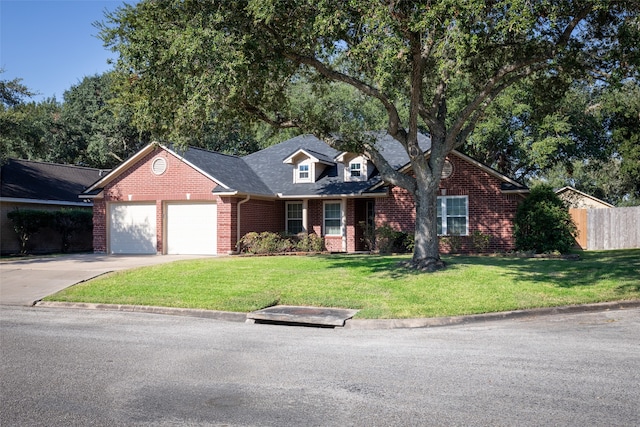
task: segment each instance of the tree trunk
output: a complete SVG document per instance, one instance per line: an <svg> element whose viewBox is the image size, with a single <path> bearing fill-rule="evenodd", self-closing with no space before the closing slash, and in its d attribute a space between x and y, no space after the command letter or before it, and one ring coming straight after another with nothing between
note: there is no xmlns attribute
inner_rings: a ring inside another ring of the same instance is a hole
<svg viewBox="0 0 640 427"><path fill-rule="evenodd" d="M416 216L415 231L415 246L413 256L411 263L411 267L426 271L433 271L441 269L445 267L444 262L440 260L439 251L439 242L437 234L437 210L438 182L436 181L424 186L418 185L414 195L415 201Z"/></svg>

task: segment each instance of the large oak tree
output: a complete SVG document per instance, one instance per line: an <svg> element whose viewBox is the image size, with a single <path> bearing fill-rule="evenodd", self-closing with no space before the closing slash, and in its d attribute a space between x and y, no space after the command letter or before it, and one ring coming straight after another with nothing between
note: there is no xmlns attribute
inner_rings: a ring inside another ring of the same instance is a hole
<svg viewBox="0 0 640 427"><path fill-rule="evenodd" d="M502 91L525 78L535 78L545 90L553 90L553 79L626 78L638 62L639 5L637 1L479 0L370 1L354 0L144 0L134 6L125 6L110 14L100 26L102 39L119 54L117 69L122 75L123 100L134 107L138 125L153 132L157 137L178 141L201 130L204 123L225 124L257 119L282 128L294 128L313 133L339 149L363 152L376 166L387 183L405 188L414 196L416 207L414 266L440 266L436 222L436 203L442 167L447 153L461 146L482 118L486 109ZM407 151L413 174L400 174L387 164L366 132L369 121L353 108L373 99L386 115L386 131ZM327 94L346 85L353 93L353 103L347 106L329 102ZM418 131L425 130L431 137L431 150L426 154L418 144ZM302 96L299 87L308 87L308 96Z"/></svg>

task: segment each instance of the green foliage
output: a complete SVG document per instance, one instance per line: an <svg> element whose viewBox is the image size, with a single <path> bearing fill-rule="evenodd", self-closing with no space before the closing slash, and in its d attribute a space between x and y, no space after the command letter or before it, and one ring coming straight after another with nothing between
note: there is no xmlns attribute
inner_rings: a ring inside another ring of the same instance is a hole
<svg viewBox="0 0 640 427"><path fill-rule="evenodd" d="M403 253L410 252L413 248L415 241L412 234L405 232L396 230L387 224L384 224L376 229L376 248L381 254L398 253Z"/></svg>
<svg viewBox="0 0 640 427"><path fill-rule="evenodd" d="M314 234L301 233L297 235L286 235L270 232L251 232L244 235L238 243L238 251L242 253L244 252L252 254L277 254L297 251L302 252L320 252L324 250L324 239Z"/></svg>
<svg viewBox="0 0 640 427"><path fill-rule="evenodd" d="M455 254L459 253L462 246L462 236L453 234L451 235L444 236L440 238L443 243L449 247L450 253Z"/></svg>
<svg viewBox="0 0 640 427"><path fill-rule="evenodd" d="M114 72L103 73L105 74L84 77L82 81L65 92L60 118L61 126L59 134L55 140L57 157L53 160L60 163L83 164L94 167L107 168L114 167L129 157L150 141L149 134L140 131L131 124L132 118L131 107L113 104L115 96Z"/></svg>
<svg viewBox="0 0 640 427"><path fill-rule="evenodd" d="M472 243L473 248L475 253L483 253L487 251L489 247L491 236L487 234L485 234L478 230L474 230L471 235Z"/></svg>
<svg viewBox="0 0 640 427"><path fill-rule="evenodd" d="M135 125L160 139L186 144L192 135L201 135L208 125L221 130L236 122L242 128L260 120L276 127L312 133L333 145L367 154L385 181L410 191L421 211L416 214L415 261L439 259L434 212L425 212L434 200L446 154L461 146L485 116L489 105L509 87L527 78L537 97L530 112L536 112L536 105L554 105L572 81L587 81L596 76L609 76L615 81L637 76L640 59L637 48L639 3L635 2L531 2L526 0L385 2L320 0L312 1L272 0L142 1L134 5L125 5L108 15L99 27L102 40L120 55L116 66L121 103L132 108ZM539 166L559 152L572 150L571 136L567 136L570 111L563 111L541 121L535 140L523 135L524 146L517 148L523 154L528 147ZM410 155L413 174L402 174L386 162L364 130L380 122L381 110L385 129ZM428 131L432 142L429 159L422 156L416 142L418 129Z"/></svg>
<svg viewBox="0 0 640 427"><path fill-rule="evenodd" d="M17 209L8 213L7 217L12 221L14 229L20 242L22 255L28 253L29 248L28 244L32 236L41 230L47 228L55 230L59 233L61 238L60 245L60 249L63 253L68 251L71 237L76 233L84 231L91 230L93 226L93 215L92 211L84 209L38 210L36 209Z"/></svg>
<svg viewBox="0 0 640 427"><path fill-rule="evenodd" d="M8 219L12 221L14 229L20 242L22 254L26 254L28 250L27 244L33 235L43 228L50 227L53 223L53 211L46 211L30 209L16 209L7 213Z"/></svg>
<svg viewBox="0 0 640 427"><path fill-rule="evenodd" d="M365 246L369 251L374 251L376 248L376 230L374 225L369 223L365 221L361 221L357 224L362 230L363 236L361 239Z"/></svg>
<svg viewBox="0 0 640 427"><path fill-rule="evenodd" d="M8 107L0 105L0 144L0 161L10 157L14 158L47 161L55 156L55 149L51 146L60 128L59 116L61 107L53 98L37 103L22 103Z"/></svg>
<svg viewBox="0 0 640 427"><path fill-rule="evenodd" d="M70 244L70 240L74 233L93 230L93 213L91 210L83 209L63 209L53 212L53 216L52 227L61 234L61 252L65 253L68 251Z"/></svg>
<svg viewBox="0 0 640 427"><path fill-rule="evenodd" d="M301 233L295 237L299 240L296 244L296 250L303 252L321 252L325 250L324 243L324 239L316 234L311 234Z"/></svg>
<svg viewBox="0 0 640 427"><path fill-rule="evenodd" d="M555 252L568 253L575 243L574 236L577 230L567 208L550 186L540 185L531 189L530 195L522 202L518 208L514 222L514 235L516 242L516 249L524 251L534 251L538 253L551 253Z"/></svg>
<svg viewBox="0 0 640 427"><path fill-rule="evenodd" d="M32 97L34 94L30 89L21 83L22 79L18 78L11 80L0 80L0 104L4 107L12 107L20 104L24 102L24 98ZM4 73L4 69L0 67L0 74Z"/></svg>

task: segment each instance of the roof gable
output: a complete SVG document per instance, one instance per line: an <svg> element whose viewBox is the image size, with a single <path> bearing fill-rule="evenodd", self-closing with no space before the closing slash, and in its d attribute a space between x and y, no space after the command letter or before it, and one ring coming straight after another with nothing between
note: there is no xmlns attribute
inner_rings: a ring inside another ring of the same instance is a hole
<svg viewBox="0 0 640 427"><path fill-rule="evenodd" d="M613 205L600 199L590 195L570 186L566 186L555 191L558 196L573 207L590 208L610 208L614 207Z"/></svg>
<svg viewBox="0 0 640 427"><path fill-rule="evenodd" d="M335 163L332 159L325 155L308 149L300 148L283 160L283 163L290 164L295 164L307 159L314 163L320 163L326 165L334 165Z"/></svg>
<svg viewBox="0 0 640 427"><path fill-rule="evenodd" d="M183 151L173 149L157 143L151 143L132 156L108 174L85 190L84 195L97 195L108 184L116 179L152 151L158 149L164 150L183 161L191 167L219 185L213 191L217 193L247 193L271 195L270 191L253 171L239 157L197 148L190 147Z"/></svg>

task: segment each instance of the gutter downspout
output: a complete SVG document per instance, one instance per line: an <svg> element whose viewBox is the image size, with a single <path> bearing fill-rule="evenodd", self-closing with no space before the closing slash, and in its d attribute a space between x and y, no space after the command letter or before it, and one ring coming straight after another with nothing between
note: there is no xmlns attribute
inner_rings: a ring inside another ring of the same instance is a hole
<svg viewBox="0 0 640 427"><path fill-rule="evenodd" d="M241 235L241 205L249 201L251 197L250 195L247 195L245 199L242 200L237 203L237 236L236 247L242 236ZM237 248L236 251L237 253Z"/></svg>

